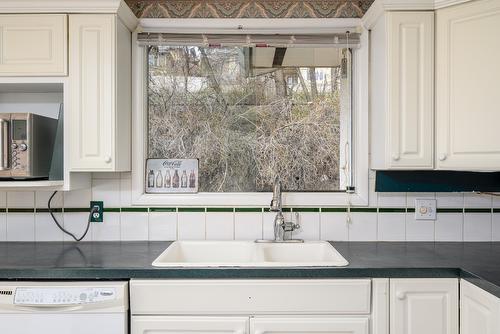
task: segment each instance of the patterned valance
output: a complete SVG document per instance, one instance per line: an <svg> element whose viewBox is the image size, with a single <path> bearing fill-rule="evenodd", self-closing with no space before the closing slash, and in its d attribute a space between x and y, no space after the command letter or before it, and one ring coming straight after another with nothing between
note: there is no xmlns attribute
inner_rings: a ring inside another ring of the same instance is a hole
<svg viewBox="0 0 500 334"><path fill-rule="evenodd" d="M374 0L126 0L127 3L134 12L138 18L359 18L366 12Z"/></svg>

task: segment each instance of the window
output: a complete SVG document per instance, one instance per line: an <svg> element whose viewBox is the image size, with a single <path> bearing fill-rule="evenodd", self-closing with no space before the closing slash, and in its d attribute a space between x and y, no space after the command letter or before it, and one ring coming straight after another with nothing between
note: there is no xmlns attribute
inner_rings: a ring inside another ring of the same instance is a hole
<svg viewBox="0 0 500 334"><path fill-rule="evenodd" d="M268 195L261 196L256 194L270 191L276 174L282 180L286 205L312 205L335 205L334 199L340 199L349 187L356 185L357 170L360 166L367 167L367 159L358 160L352 138L360 129L354 126L354 122L361 124L353 113L356 86L353 82L356 66L356 48L360 41L360 34L306 35L301 36L281 35L208 35L157 33L140 33L137 38L140 57L144 65L136 67L144 78L144 85L140 90L144 98L144 104L138 117L146 122L141 132L145 144L135 149L145 158L199 158L199 194L182 196L144 194L144 177L134 174L134 188L139 196L137 203L151 204L252 205L265 205L269 203ZM134 169L144 171L143 162ZM360 138L366 138L366 132L362 132Z"/></svg>

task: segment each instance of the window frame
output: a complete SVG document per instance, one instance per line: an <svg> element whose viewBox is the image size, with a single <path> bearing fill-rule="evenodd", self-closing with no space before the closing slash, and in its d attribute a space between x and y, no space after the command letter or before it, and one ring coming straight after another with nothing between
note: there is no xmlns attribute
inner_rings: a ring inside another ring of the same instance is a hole
<svg viewBox="0 0 500 334"><path fill-rule="evenodd" d="M133 83L132 92L133 96L132 127L132 183L131 200L133 206L166 206L181 207L185 206L220 207L268 207L272 194L269 192L209 193L205 192L193 194L145 194L145 167L147 155L147 84L145 79L147 71L147 57L145 48L137 45L137 31L189 33L241 33L241 27L248 33L278 33L282 31L288 33L311 33L357 31L361 32L361 46L353 54L353 83L352 100L353 108L351 124L352 138L352 169L355 191L351 193L343 192L283 192L283 205L307 207L362 206L368 205L369 164L368 125L368 68L369 58L368 31L363 28L360 19L210 19L210 28L206 27L207 19L140 19L140 28L133 33Z"/></svg>

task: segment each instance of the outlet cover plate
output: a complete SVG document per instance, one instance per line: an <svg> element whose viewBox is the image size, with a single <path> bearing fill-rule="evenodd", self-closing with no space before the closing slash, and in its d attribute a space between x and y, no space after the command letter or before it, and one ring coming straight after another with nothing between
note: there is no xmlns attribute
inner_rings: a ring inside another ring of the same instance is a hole
<svg viewBox="0 0 500 334"><path fill-rule="evenodd" d="M437 204L435 199L415 199L415 220L436 220L436 208Z"/></svg>
<svg viewBox="0 0 500 334"><path fill-rule="evenodd" d="M91 201L90 203L90 207L92 211L92 208L97 207L98 209L98 211L93 213L91 217L91 222L103 223L103 201Z"/></svg>

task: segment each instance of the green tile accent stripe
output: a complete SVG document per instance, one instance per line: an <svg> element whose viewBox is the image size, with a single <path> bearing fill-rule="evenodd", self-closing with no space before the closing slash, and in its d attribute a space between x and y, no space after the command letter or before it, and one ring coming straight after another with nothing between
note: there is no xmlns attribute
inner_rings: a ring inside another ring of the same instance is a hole
<svg viewBox="0 0 500 334"><path fill-rule="evenodd" d="M234 212L234 208L226 208L216 207L218 208L212 207L206 208L206 211L209 212Z"/></svg>
<svg viewBox="0 0 500 334"><path fill-rule="evenodd" d="M463 213L464 210L459 208L437 208L437 213Z"/></svg>
<svg viewBox="0 0 500 334"><path fill-rule="evenodd" d="M321 212L329 213L330 212L347 212L347 208L342 208L336 207L338 208L321 208Z"/></svg>
<svg viewBox="0 0 500 334"><path fill-rule="evenodd" d="M0 208L0 213L3 213L7 212L6 208Z"/></svg>
<svg viewBox="0 0 500 334"><path fill-rule="evenodd" d="M466 208L464 209L465 213L491 213L492 211L492 209L484 208Z"/></svg>
<svg viewBox="0 0 500 334"><path fill-rule="evenodd" d="M205 208L193 207L179 207L178 210L178 212L205 212Z"/></svg>
<svg viewBox="0 0 500 334"><path fill-rule="evenodd" d="M493 213L500 213L500 208L493 208Z"/></svg>
<svg viewBox="0 0 500 334"><path fill-rule="evenodd" d="M103 210L103 212L119 212L122 210L119 208L108 208L104 207Z"/></svg>
<svg viewBox="0 0 500 334"><path fill-rule="evenodd" d="M36 213L48 213L49 211L49 209L47 208L36 208ZM63 212L63 209L61 208L51 208L52 212Z"/></svg>
<svg viewBox="0 0 500 334"><path fill-rule="evenodd" d="M379 208L379 213L404 213L406 212L406 208Z"/></svg>
<svg viewBox="0 0 500 334"><path fill-rule="evenodd" d="M234 208L235 212L262 212L263 210L263 208L258 208L244 207L240 207L238 208Z"/></svg>
<svg viewBox="0 0 500 334"><path fill-rule="evenodd" d="M148 212L148 208L146 207L128 207L126 208L121 208L121 211L124 212Z"/></svg>
<svg viewBox="0 0 500 334"><path fill-rule="evenodd" d="M88 212L86 213L90 212L90 208L64 208L64 212L67 212L72 213L72 212L76 213L83 212Z"/></svg>
<svg viewBox="0 0 500 334"><path fill-rule="evenodd" d="M9 208L8 207L7 212L12 213L34 213L35 211L35 209L33 208Z"/></svg>
<svg viewBox="0 0 500 334"><path fill-rule="evenodd" d="M356 208L352 208L351 207L350 212L371 213L375 213L377 212L377 208L359 207L354 207Z"/></svg>
<svg viewBox="0 0 500 334"><path fill-rule="evenodd" d="M320 212L320 209L318 208L292 208L292 211L295 212Z"/></svg>
<svg viewBox="0 0 500 334"><path fill-rule="evenodd" d="M154 208L149 208L149 212L177 212L177 210L176 208L168 207L152 207Z"/></svg>
<svg viewBox="0 0 500 334"><path fill-rule="evenodd" d="M415 212L415 208L407 208L407 213L414 213Z"/></svg>

